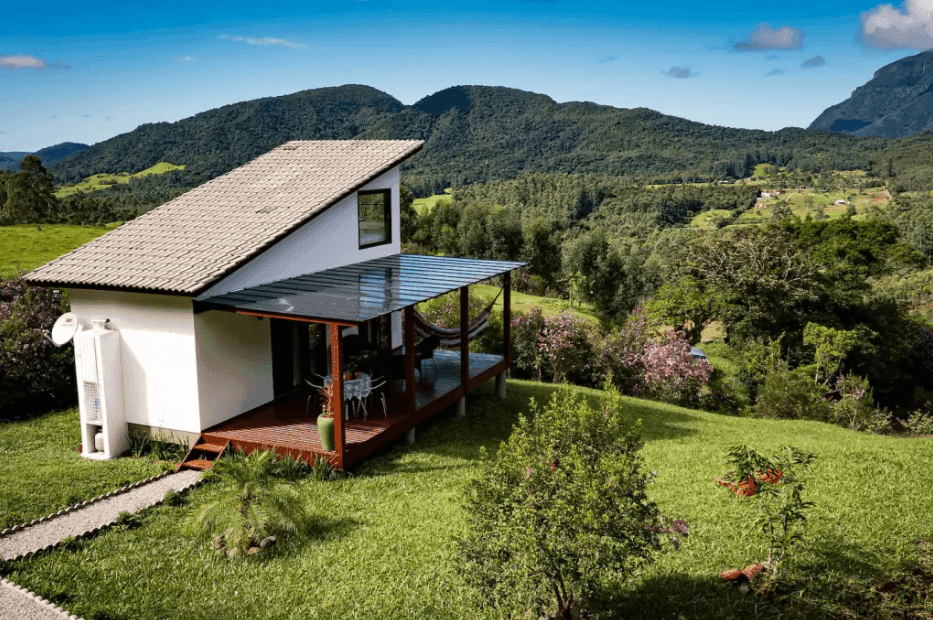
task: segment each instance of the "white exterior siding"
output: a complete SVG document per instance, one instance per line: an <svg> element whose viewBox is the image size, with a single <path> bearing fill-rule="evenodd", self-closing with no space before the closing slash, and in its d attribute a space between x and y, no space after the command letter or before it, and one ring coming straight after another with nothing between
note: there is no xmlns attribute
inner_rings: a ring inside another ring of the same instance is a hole
<svg viewBox="0 0 933 620"><path fill-rule="evenodd" d="M218 311L209 311L194 315L197 359L197 381L200 398L200 431L273 400L273 390L270 320Z"/></svg>
<svg viewBox="0 0 933 620"><path fill-rule="evenodd" d="M127 422L178 431L200 432L194 319L190 297L78 289L71 289L71 310L88 323L92 319L110 319L112 328L119 332L123 370L123 399Z"/></svg>
<svg viewBox="0 0 933 620"><path fill-rule="evenodd" d="M295 231L205 291L201 296L212 296L318 271L400 253L399 168L395 167L363 187L361 191L383 189L390 189L392 198L392 239L390 243L360 250L359 239L357 194L353 193L329 208Z"/></svg>

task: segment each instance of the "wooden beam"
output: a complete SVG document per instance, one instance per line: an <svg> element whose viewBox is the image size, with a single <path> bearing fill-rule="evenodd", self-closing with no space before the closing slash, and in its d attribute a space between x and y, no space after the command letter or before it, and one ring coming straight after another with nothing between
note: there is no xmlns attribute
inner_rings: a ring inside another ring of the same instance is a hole
<svg viewBox="0 0 933 620"><path fill-rule="evenodd" d="M506 369L511 365L511 294L511 271L504 273L503 280L503 290L504 294L503 301L503 323L504 345L504 356L506 363Z"/></svg>
<svg viewBox="0 0 933 620"><path fill-rule="evenodd" d="M263 318L270 318L309 323L336 325L343 327L351 327L359 325L358 323L340 322L334 322L330 320L300 316L285 314L279 314L263 312L248 311L230 308L228 309L214 306L213 310L227 311L238 314Z"/></svg>
<svg viewBox="0 0 933 620"><path fill-rule="evenodd" d="M331 338L332 386L331 407L334 417L335 448L337 464L337 469L345 469L344 455L346 440L346 432L343 415L344 404L342 351L342 342L341 325L334 323L329 324Z"/></svg>
<svg viewBox="0 0 933 620"><path fill-rule="evenodd" d="M469 299L468 286L464 286L460 288L460 329L461 379L460 383L463 397L465 397L468 389L470 373L469 368Z"/></svg>
<svg viewBox="0 0 933 620"><path fill-rule="evenodd" d="M414 327L414 306L408 306L404 308L404 319L403 332L405 353L404 358L406 394L405 393L406 413L413 416L416 411L416 404L414 370L415 358Z"/></svg>

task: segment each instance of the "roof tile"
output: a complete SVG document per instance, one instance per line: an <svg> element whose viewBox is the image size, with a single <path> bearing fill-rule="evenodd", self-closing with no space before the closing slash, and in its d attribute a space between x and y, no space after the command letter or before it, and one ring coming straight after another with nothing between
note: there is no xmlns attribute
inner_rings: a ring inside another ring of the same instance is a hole
<svg viewBox="0 0 933 620"><path fill-rule="evenodd" d="M351 140L347 141L291 141L244 165L206 183L27 274L26 280L35 284L76 285L142 289L193 294L235 268L340 199L420 150L422 141Z"/></svg>

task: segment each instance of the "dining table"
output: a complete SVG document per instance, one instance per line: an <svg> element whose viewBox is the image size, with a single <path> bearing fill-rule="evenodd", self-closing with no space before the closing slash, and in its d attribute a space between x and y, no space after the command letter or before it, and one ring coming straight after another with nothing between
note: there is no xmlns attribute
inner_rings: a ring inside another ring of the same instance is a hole
<svg viewBox="0 0 933 620"><path fill-rule="evenodd" d="M353 408L355 414L364 400L370 396L372 392L372 378L370 374L359 372L345 374L343 381L343 397L344 401L349 402ZM325 388L332 386L333 381L333 376L327 376L322 379ZM348 418L349 408L345 412L345 419Z"/></svg>

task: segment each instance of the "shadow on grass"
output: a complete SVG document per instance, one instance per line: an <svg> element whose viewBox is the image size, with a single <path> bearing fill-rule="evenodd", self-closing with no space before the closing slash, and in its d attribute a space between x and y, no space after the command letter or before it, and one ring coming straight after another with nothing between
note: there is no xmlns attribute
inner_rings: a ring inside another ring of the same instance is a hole
<svg viewBox="0 0 933 620"><path fill-rule="evenodd" d="M352 472L355 477L378 477L401 473L417 473L446 470L458 467L469 467L480 459L480 448L485 447L488 453L494 454L500 443L508 439L520 415L530 415L532 398L538 406L545 406L561 386L552 384L525 382L510 382L506 399L498 399L491 381L468 395L466 416L462 419L456 419L454 404L417 427L416 444L410 445L400 442L386 446ZM691 420L688 410L662 403L625 399L622 404L624 413L632 420L642 419L642 436L645 441L677 439L695 434L687 425ZM602 391L574 387L587 401L592 408L602 407ZM409 458L419 454L446 458L445 464ZM459 466L450 461L461 461Z"/></svg>

